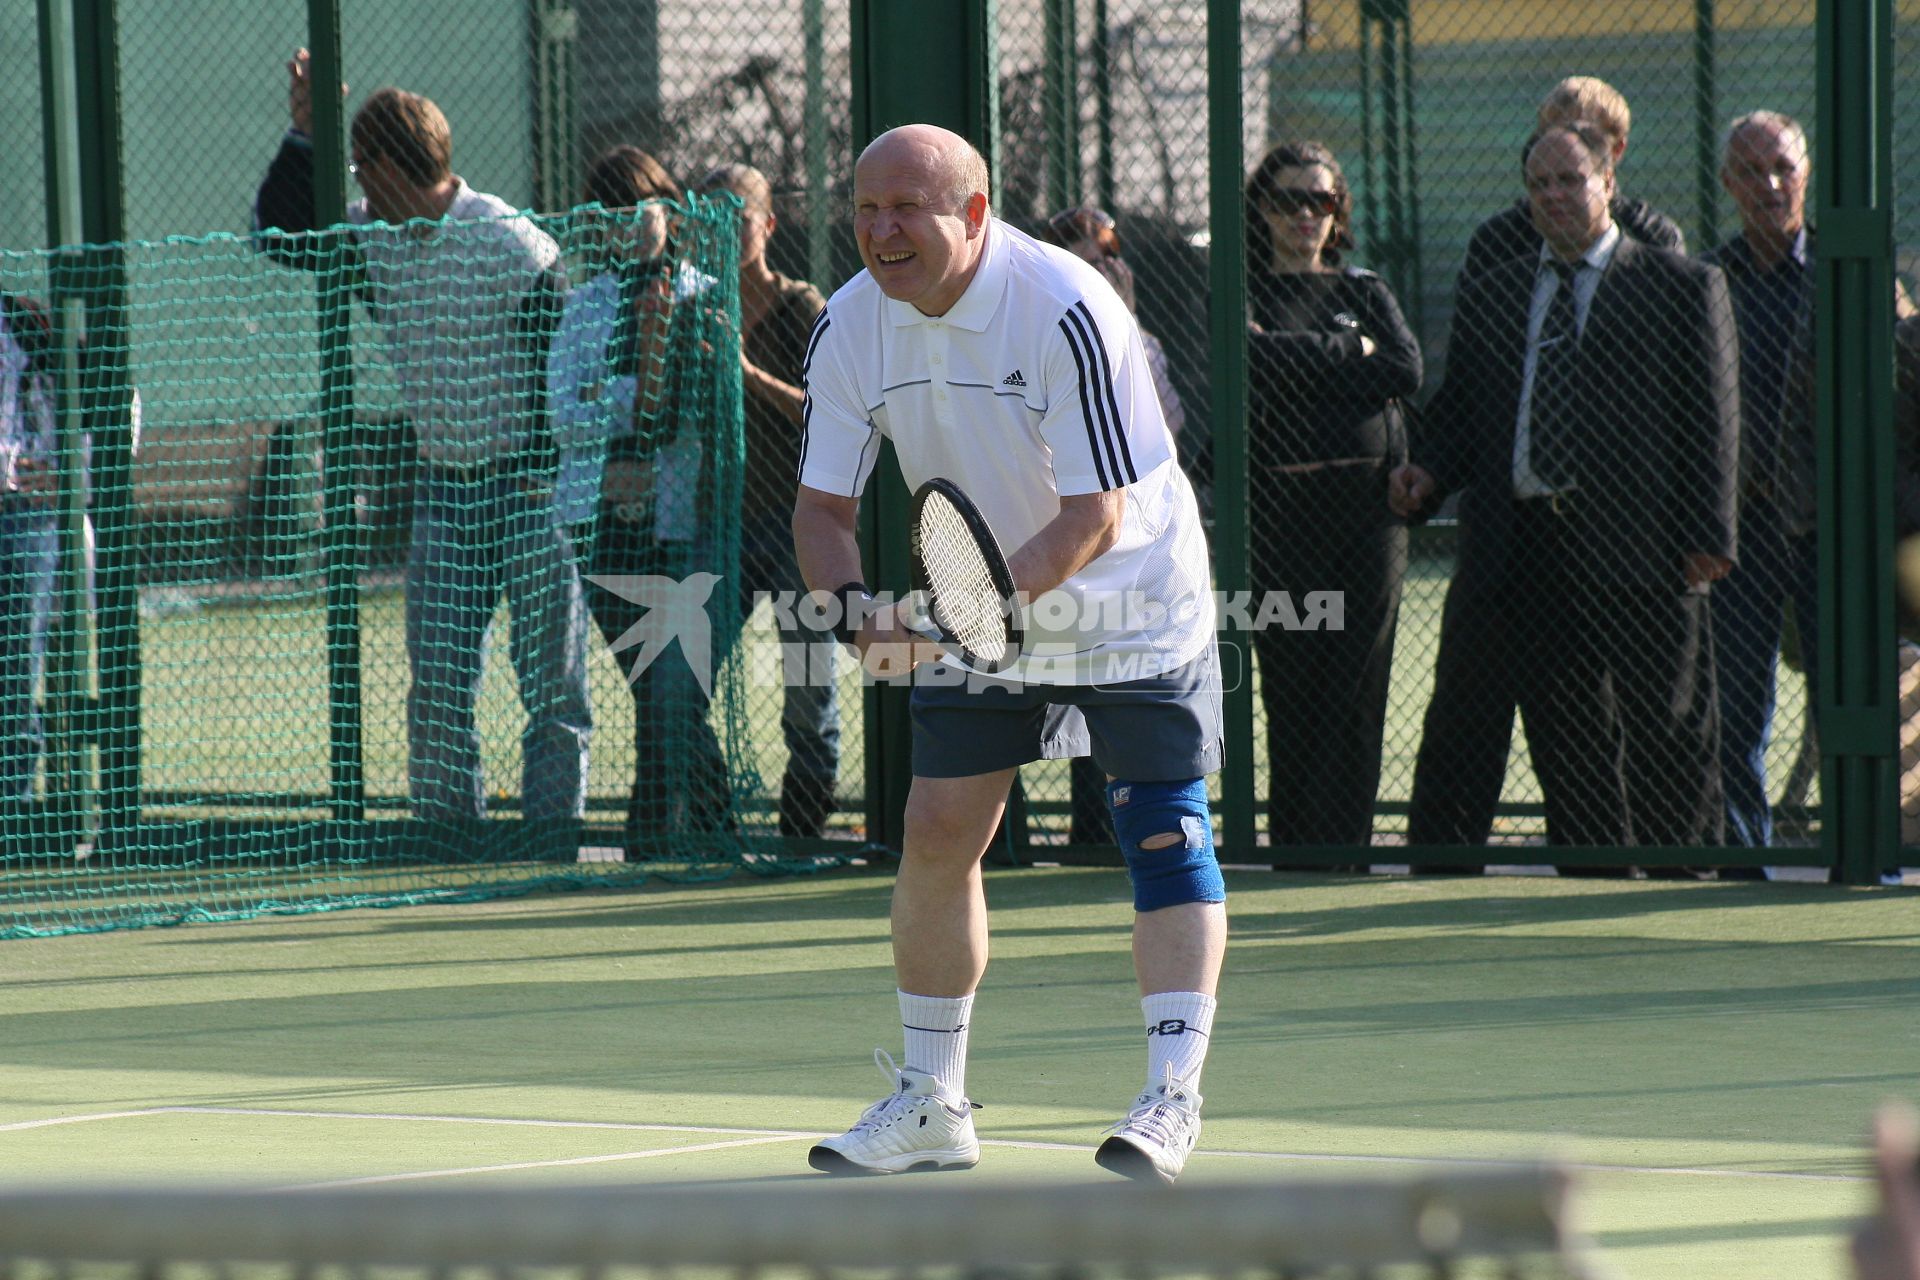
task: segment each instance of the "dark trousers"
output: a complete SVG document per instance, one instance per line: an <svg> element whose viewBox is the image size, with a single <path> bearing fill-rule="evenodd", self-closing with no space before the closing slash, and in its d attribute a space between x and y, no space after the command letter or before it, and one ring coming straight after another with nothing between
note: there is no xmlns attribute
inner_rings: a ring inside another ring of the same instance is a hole
<svg viewBox="0 0 1920 1280"><path fill-rule="evenodd" d="M1408 840L1410 845L1483 845L1490 837L1507 770L1517 698L1514 669L1505 652L1510 639L1497 585L1481 581L1463 562L1449 587L1444 607L1431 699L1425 714L1411 797Z"/></svg>
<svg viewBox="0 0 1920 1280"><path fill-rule="evenodd" d="M1575 517L1557 515L1543 502L1517 503L1512 543L1517 558L1498 595L1479 603L1499 613L1535 771L1545 794L1549 843L1556 845L1718 845L1723 833L1718 714L1708 594L1684 589L1676 563L1671 582L1643 585L1600 581L1584 570L1592 554L1574 534Z"/></svg>
<svg viewBox="0 0 1920 1280"><path fill-rule="evenodd" d="M840 645L832 630L811 631L804 624L779 627L783 675L781 726L788 757L783 773L779 803L779 832L784 836L821 837L835 806L835 786L841 751L841 730L836 674ZM795 563L791 528L786 522L748 521L741 541L740 618L743 624L753 611L758 592L804 594L807 589ZM795 607L792 615L797 624L807 611Z"/></svg>
<svg viewBox="0 0 1920 1280"><path fill-rule="evenodd" d="M635 646L616 651L634 703L634 775L626 826L629 850L644 853L663 853L668 839L733 830L728 764L708 718L710 699L676 642L635 671L643 652ZM603 505L589 557L593 577L660 576L680 580L695 568L685 544L657 542L648 525L618 519ZM591 578L586 585L593 619L611 647L648 614L648 609ZM712 653L710 672L718 673L724 653Z"/></svg>
<svg viewBox="0 0 1920 1280"><path fill-rule="evenodd" d="M1780 507L1769 499L1755 498L1743 506L1740 527L1740 560L1733 572L1714 587L1711 605L1722 732L1721 765L1726 793L1726 836L1731 845L1766 848L1774 841L1765 762L1776 706L1776 678L1787 603L1792 602L1799 631L1803 667L1810 687L1816 677L1818 584L1814 536L1790 534Z"/></svg>
<svg viewBox="0 0 1920 1280"><path fill-rule="evenodd" d="M1257 612L1266 592L1286 592L1302 627L1267 626L1254 631L1269 760L1268 831L1272 845L1370 845L1394 642L1407 558L1407 530L1386 508L1384 468L1353 466L1302 474L1269 473L1255 502L1265 517L1256 524L1252 605ZM1338 593L1337 628L1314 616L1309 597L1322 592Z"/></svg>

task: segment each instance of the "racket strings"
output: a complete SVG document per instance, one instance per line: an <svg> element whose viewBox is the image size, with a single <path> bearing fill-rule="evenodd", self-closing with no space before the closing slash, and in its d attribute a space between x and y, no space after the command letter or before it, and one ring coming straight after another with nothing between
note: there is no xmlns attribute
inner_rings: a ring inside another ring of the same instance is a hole
<svg viewBox="0 0 1920 1280"><path fill-rule="evenodd" d="M922 561L927 577L930 612L938 623L970 654L992 662L1002 657L1011 639L1005 603L996 586L989 565L965 518L952 504L934 494L922 506L918 531Z"/></svg>

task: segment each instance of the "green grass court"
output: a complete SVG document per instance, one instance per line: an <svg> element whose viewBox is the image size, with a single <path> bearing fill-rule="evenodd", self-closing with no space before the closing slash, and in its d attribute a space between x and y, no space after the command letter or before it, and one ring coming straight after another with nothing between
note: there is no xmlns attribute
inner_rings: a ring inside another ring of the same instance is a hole
<svg viewBox="0 0 1920 1280"><path fill-rule="evenodd" d="M899 1045L885 923L889 875L855 870L805 879L602 893L8 942L0 950L0 1180L17 1185L124 1182L464 1186L755 1182L804 1178L807 1139L842 1127L880 1091L870 1049ZM1920 1049L1920 935L1910 893L1784 884L1338 878L1231 872L1233 927L1216 1048L1206 1073L1207 1127L1190 1181L1412 1175L1435 1162L1559 1155L1583 1167L1584 1224L1622 1277L1842 1277L1842 1235L1871 1202L1862 1142L1871 1108L1886 1095L1914 1096ZM1118 870L991 872L996 954L977 1008L969 1083L986 1152L978 1171L935 1178L1102 1181L1090 1151L1139 1085L1138 1010L1127 961L1128 894Z"/></svg>

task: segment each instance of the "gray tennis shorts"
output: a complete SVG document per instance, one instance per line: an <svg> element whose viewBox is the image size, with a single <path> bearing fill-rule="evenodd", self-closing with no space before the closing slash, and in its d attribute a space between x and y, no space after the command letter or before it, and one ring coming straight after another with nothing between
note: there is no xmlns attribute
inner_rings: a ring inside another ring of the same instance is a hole
<svg viewBox="0 0 1920 1280"><path fill-rule="evenodd" d="M1222 686L1217 645L1211 642L1201 656L1163 675L1115 685L1013 685L987 681L915 684L911 695L913 774L926 777L968 777L995 772L1039 760L1091 755L1103 772L1125 781L1183 781L1216 772L1222 763Z"/></svg>

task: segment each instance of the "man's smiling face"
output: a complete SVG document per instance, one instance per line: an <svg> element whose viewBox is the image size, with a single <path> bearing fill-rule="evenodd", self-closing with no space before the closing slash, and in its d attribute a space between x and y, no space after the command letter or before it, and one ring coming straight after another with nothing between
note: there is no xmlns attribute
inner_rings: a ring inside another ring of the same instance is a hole
<svg viewBox="0 0 1920 1280"><path fill-rule="evenodd" d="M888 297L912 304L925 315L942 315L955 304L970 282L984 246L985 196L961 197L953 166L943 149L915 136L890 136L864 154L856 166L854 186L855 236L864 265Z"/></svg>

